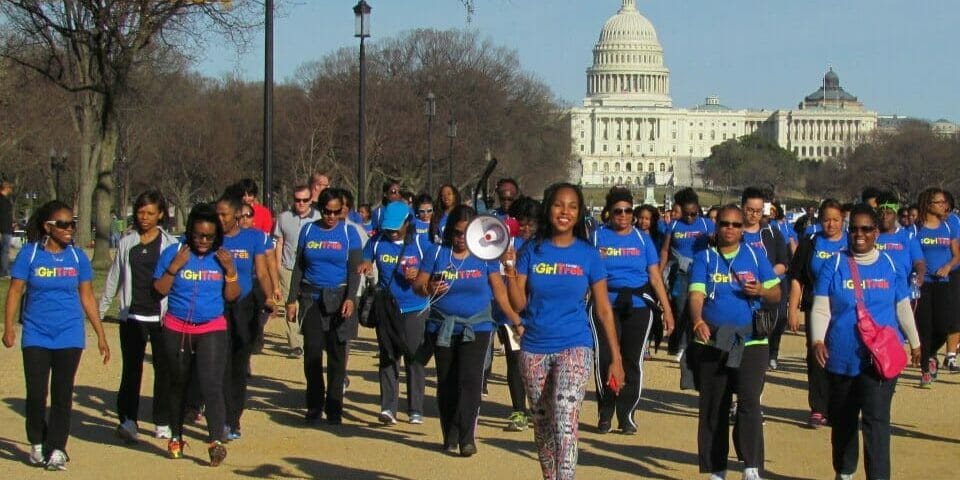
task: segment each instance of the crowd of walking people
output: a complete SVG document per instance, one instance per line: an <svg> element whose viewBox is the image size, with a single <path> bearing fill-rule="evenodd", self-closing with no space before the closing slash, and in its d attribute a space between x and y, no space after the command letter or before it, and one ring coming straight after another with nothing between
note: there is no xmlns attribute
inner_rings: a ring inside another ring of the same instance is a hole
<svg viewBox="0 0 960 480"><path fill-rule="evenodd" d="M263 326L273 313L284 317L288 353L303 360L305 423L341 424L351 343L362 325L374 328L378 345L379 423L424 423L427 365L434 360L443 452L468 457L478 453L476 429L497 338L504 352L511 410L506 430L525 431L531 424L544 479L573 479L577 463L580 415L589 381L595 383L599 433L637 434L636 414L643 393L644 361L663 343L680 364L680 386L698 391L697 455L700 471L714 480L727 477L730 430L744 480L760 479L765 469L762 398L767 371L779 369L781 335L805 327L809 428L831 427L832 460L837 479L852 479L859 463L859 431L862 427L864 467L868 479L890 479L890 408L900 369L884 369L863 324L890 330L901 351L909 343L909 360L921 369L920 387L931 388L941 370L957 372L960 318L953 303L960 293L960 223L948 192L931 187L920 194L916 206L902 205L895 195L868 187L854 205L827 198L792 225L770 192L746 187L739 202L704 211L693 188L677 191L671 210L636 204L628 188L611 188L598 219L591 217L579 186L561 182L546 189L539 201L522 194L515 179L497 181L498 207L488 213L517 224L514 238L499 260L483 260L468 247L467 228L480 212L463 203L454 185L443 185L434 197L409 193L396 180L384 182L381 205L355 205L353 196L319 174L292 189L289 207L275 218L259 201L257 184L247 178L227 188L217 201L193 206L180 237L166 230L168 206L159 190L144 191L134 201L132 227L120 239L98 306L92 287L93 272L83 249L73 247L74 219L70 206L54 201L40 207L29 221L26 242L12 264L2 343L9 349L20 334L26 386L26 426L30 463L52 470L65 470L74 381L84 344L84 317L93 329L105 364L112 354L100 321L117 302L122 372L116 397L117 435L128 443L138 441L140 390L147 344L152 353L154 436L166 440L170 459L184 456L184 422L204 418L210 466L224 462L228 442L240 440L251 356L263 347ZM405 382L405 412L400 412L401 377Z"/></svg>

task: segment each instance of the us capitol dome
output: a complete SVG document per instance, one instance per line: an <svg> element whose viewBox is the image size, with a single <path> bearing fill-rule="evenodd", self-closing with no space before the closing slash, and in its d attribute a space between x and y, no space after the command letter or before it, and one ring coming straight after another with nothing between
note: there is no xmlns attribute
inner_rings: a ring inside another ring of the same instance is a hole
<svg viewBox="0 0 960 480"><path fill-rule="evenodd" d="M645 185L704 186L699 173L701 160L710 155L711 148L727 140L756 133L772 139L802 159L825 160L842 155L864 141L877 124L877 113L867 110L857 98L840 87L839 75L830 68L817 91L804 97L795 110L772 109L750 110L724 106L717 95L707 96L703 104L687 108L674 108L670 94L670 72L666 65L664 52L653 23L641 14L634 0L621 0L620 9L605 22L592 52L592 65L586 69L586 95L581 106L571 109L572 157L571 177L585 186L604 187L615 185L641 186Z"/></svg>

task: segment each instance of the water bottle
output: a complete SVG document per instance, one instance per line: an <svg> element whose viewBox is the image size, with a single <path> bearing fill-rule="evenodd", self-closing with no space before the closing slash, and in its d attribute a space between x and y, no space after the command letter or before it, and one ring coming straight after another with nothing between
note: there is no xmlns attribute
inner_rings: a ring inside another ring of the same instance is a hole
<svg viewBox="0 0 960 480"><path fill-rule="evenodd" d="M918 282L918 278L916 272L911 274L910 281L910 286L911 300L919 300L921 296L921 291Z"/></svg>

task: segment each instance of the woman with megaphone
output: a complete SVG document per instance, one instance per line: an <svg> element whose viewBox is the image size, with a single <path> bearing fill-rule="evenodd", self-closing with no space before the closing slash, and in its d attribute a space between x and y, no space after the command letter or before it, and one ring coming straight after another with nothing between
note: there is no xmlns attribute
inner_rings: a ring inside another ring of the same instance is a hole
<svg viewBox="0 0 960 480"><path fill-rule="evenodd" d="M607 271L609 298L612 305L626 377L620 395L615 395L610 386L597 381L599 417L598 428L601 433L610 433L615 413L620 431L625 434L636 434L637 425L633 417L640 400L643 378L643 359L654 322L653 309L662 309L663 335L669 335L673 329L674 319L659 267L659 248L649 235L633 226L633 198L629 190L621 187L613 187L607 195L605 209L608 221L592 234L592 243L598 249ZM599 354L597 363L598 379L606 378L609 351L603 337L599 336Z"/></svg>
<svg viewBox="0 0 960 480"><path fill-rule="evenodd" d="M497 260L481 260L467 248L466 227L477 215L472 208L461 205L454 208L448 216L441 243L425 254L413 289L430 298L432 309L426 325L428 340L434 344L437 374L437 397L445 452L452 452L459 448L459 455L467 457L477 453L475 433L480 404L485 356L495 328L490 303L495 300L514 325L521 323L519 316L511 309Z"/></svg>
<svg viewBox="0 0 960 480"><path fill-rule="evenodd" d="M521 325L515 324L523 333L521 344L521 367L527 394L533 413L535 438L544 479L573 478L576 467L579 412L593 365L595 342L584 299L590 293L596 305L596 315L610 350L610 363L606 382L616 394L624 383L624 370L607 290L607 273L599 253L589 242L585 224L585 204L581 190L568 182L549 186L545 192L536 236L524 245L518 253L510 248L502 257L511 305L514 311L523 312Z"/></svg>

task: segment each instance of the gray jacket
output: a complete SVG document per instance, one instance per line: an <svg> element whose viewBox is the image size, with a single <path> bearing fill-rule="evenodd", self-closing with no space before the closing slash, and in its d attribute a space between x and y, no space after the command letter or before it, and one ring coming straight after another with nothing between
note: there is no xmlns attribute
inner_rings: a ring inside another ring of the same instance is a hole
<svg viewBox="0 0 960 480"><path fill-rule="evenodd" d="M129 261L129 252L140 243L140 236L138 232L134 231L121 238L113 262L109 271L99 305L99 311L101 319L110 307L119 288L120 293L119 320L123 321L127 319L129 307L132 300L132 276ZM174 244L178 244L179 240L174 236L160 228L161 244L161 252L169 246ZM163 297L161 301L161 318L166 311L167 305L167 298Z"/></svg>

